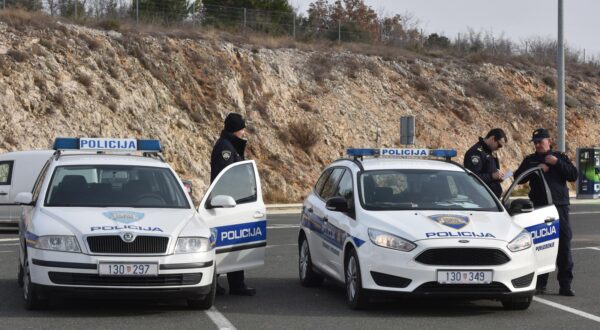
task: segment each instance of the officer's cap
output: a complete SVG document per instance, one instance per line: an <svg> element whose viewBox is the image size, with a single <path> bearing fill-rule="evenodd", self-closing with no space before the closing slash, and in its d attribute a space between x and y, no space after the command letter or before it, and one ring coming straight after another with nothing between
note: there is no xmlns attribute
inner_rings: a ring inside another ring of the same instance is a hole
<svg viewBox="0 0 600 330"><path fill-rule="evenodd" d="M548 130L544 128L538 128L533 132L531 142L536 142L542 140L546 138L550 138L550 135Z"/></svg>

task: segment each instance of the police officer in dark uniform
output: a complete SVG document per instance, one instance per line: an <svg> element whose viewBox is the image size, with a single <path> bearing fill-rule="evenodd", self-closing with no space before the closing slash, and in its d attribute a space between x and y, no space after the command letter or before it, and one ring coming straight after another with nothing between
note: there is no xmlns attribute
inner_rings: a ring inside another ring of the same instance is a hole
<svg viewBox="0 0 600 330"><path fill-rule="evenodd" d="M224 122L224 127L219 138L214 145L211 155L211 183L226 166L244 160L244 154L247 142L244 138L245 132L245 121L241 115L236 113L229 113ZM230 290L230 294L253 296L257 291L253 288L246 286L244 279L244 270L227 273L227 276ZM225 289L218 284L217 291L220 295L225 293Z"/></svg>
<svg viewBox="0 0 600 330"><path fill-rule="evenodd" d="M482 179L498 198L502 193L501 183L503 180L504 173L499 168L499 159L491 153L503 147L507 142L506 134L501 128L494 128L488 132L485 138L480 137L478 142L467 151L464 158L464 166Z"/></svg>
<svg viewBox="0 0 600 330"><path fill-rule="evenodd" d="M569 193L566 181L575 182L578 176L577 170L566 154L552 150L549 131L541 127L533 132L532 138L535 148L535 153L527 155L514 174L515 178L528 169L535 167L541 167L546 181L550 190L553 203L558 210L560 227L558 253L556 263L558 270L557 278L560 286L559 294L565 296L574 296L574 292L571 287L573 276L573 262L571 254L571 246L572 232L569 219ZM531 175L520 183L529 182L530 189L529 196L535 207L548 205L543 182L539 176ZM543 274L538 276L536 288L536 294L545 294L549 274Z"/></svg>

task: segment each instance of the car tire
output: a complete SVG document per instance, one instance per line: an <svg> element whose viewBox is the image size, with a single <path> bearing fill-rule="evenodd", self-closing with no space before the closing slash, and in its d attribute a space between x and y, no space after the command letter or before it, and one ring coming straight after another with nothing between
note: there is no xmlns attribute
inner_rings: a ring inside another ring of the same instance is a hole
<svg viewBox="0 0 600 330"><path fill-rule="evenodd" d="M23 288L24 283L23 276L23 268L19 259L18 268L17 282L19 286L19 287Z"/></svg>
<svg viewBox="0 0 600 330"><path fill-rule="evenodd" d="M210 290L208 294L202 298L198 299L188 299L187 302L189 308L197 310L205 310L210 309L213 305L215 300L217 284L217 272L215 266L213 273L213 278Z"/></svg>
<svg viewBox="0 0 600 330"><path fill-rule="evenodd" d="M300 281L302 286L309 287L315 287L320 286L323 282L323 277L315 272L311 257L310 250L306 237L302 236L299 246L299 275Z"/></svg>
<svg viewBox="0 0 600 330"><path fill-rule="evenodd" d="M27 256L25 256L24 261L22 281L23 281L23 294L25 305L26 310L39 310L47 308L47 300L40 298L38 290L35 285L31 281L29 262Z"/></svg>
<svg viewBox="0 0 600 330"><path fill-rule="evenodd" d="M369 301L368 293L362 288L362 280L359 260L355 250L351 249L346 257L344 270L345 278L345 285L347 301L349 307L357 310L366 308Z"/></svg>
<svg viewBox="0 0 600 330"><path fill-rule="evenodd" d="M503 308L507 310L524 310L528 309L532 301L533 297L531 295L530 297L520 298L513 298L505 300L502 301Z"/></svg>

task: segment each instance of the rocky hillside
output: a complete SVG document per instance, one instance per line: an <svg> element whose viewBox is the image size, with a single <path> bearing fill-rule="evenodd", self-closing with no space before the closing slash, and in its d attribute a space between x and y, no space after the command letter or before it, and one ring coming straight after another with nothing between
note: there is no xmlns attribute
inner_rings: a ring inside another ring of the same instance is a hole
<svg viewBox="0 0 600 330"><path fill-rule="evenodd" d="M230 112L240 112L249 119L249 158L257 160L268 201L301 201L324 165L341 155L346 147L399 146L399 116L416 115L418 146L456 148L460 155L491 127L502 127L509 133L509 145L499 153L503 167L514 169L532 146L528 141L532 130L538 126L555 127L555 69L530 64L526 59L502 60L479 56L464 58L440 54L423 55L397 51L368 49L364 52L336 47L302 45L291 42L270 42L268 47L203 32L172 32L108 31L56 22L51 19L17 12L4 12L0 18L0 152L48 148L56 136L95 136L157 138L163 142L167 159L182 176L194 181L197 199L208 185L210 149L221 129L223 118ZM568 68L567 127L568 152L573 158L576 147L598 145L600 137L600 69L591 67Z"/></svg>

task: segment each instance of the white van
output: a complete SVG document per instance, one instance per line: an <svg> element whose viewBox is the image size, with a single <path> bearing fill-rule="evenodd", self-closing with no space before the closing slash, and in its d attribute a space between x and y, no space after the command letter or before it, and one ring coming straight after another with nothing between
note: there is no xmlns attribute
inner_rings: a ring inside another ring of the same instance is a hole
<svg viewBox="0 0 600 330"><path fill-rule="evenodd" d="M31 192L36 179L44 165L55 151L53 150L36 150L32 151L24 151L10 152L0 155L0 229L17 229L21 211L21 206L15 203L15 198L18 192Z"/></svg>

